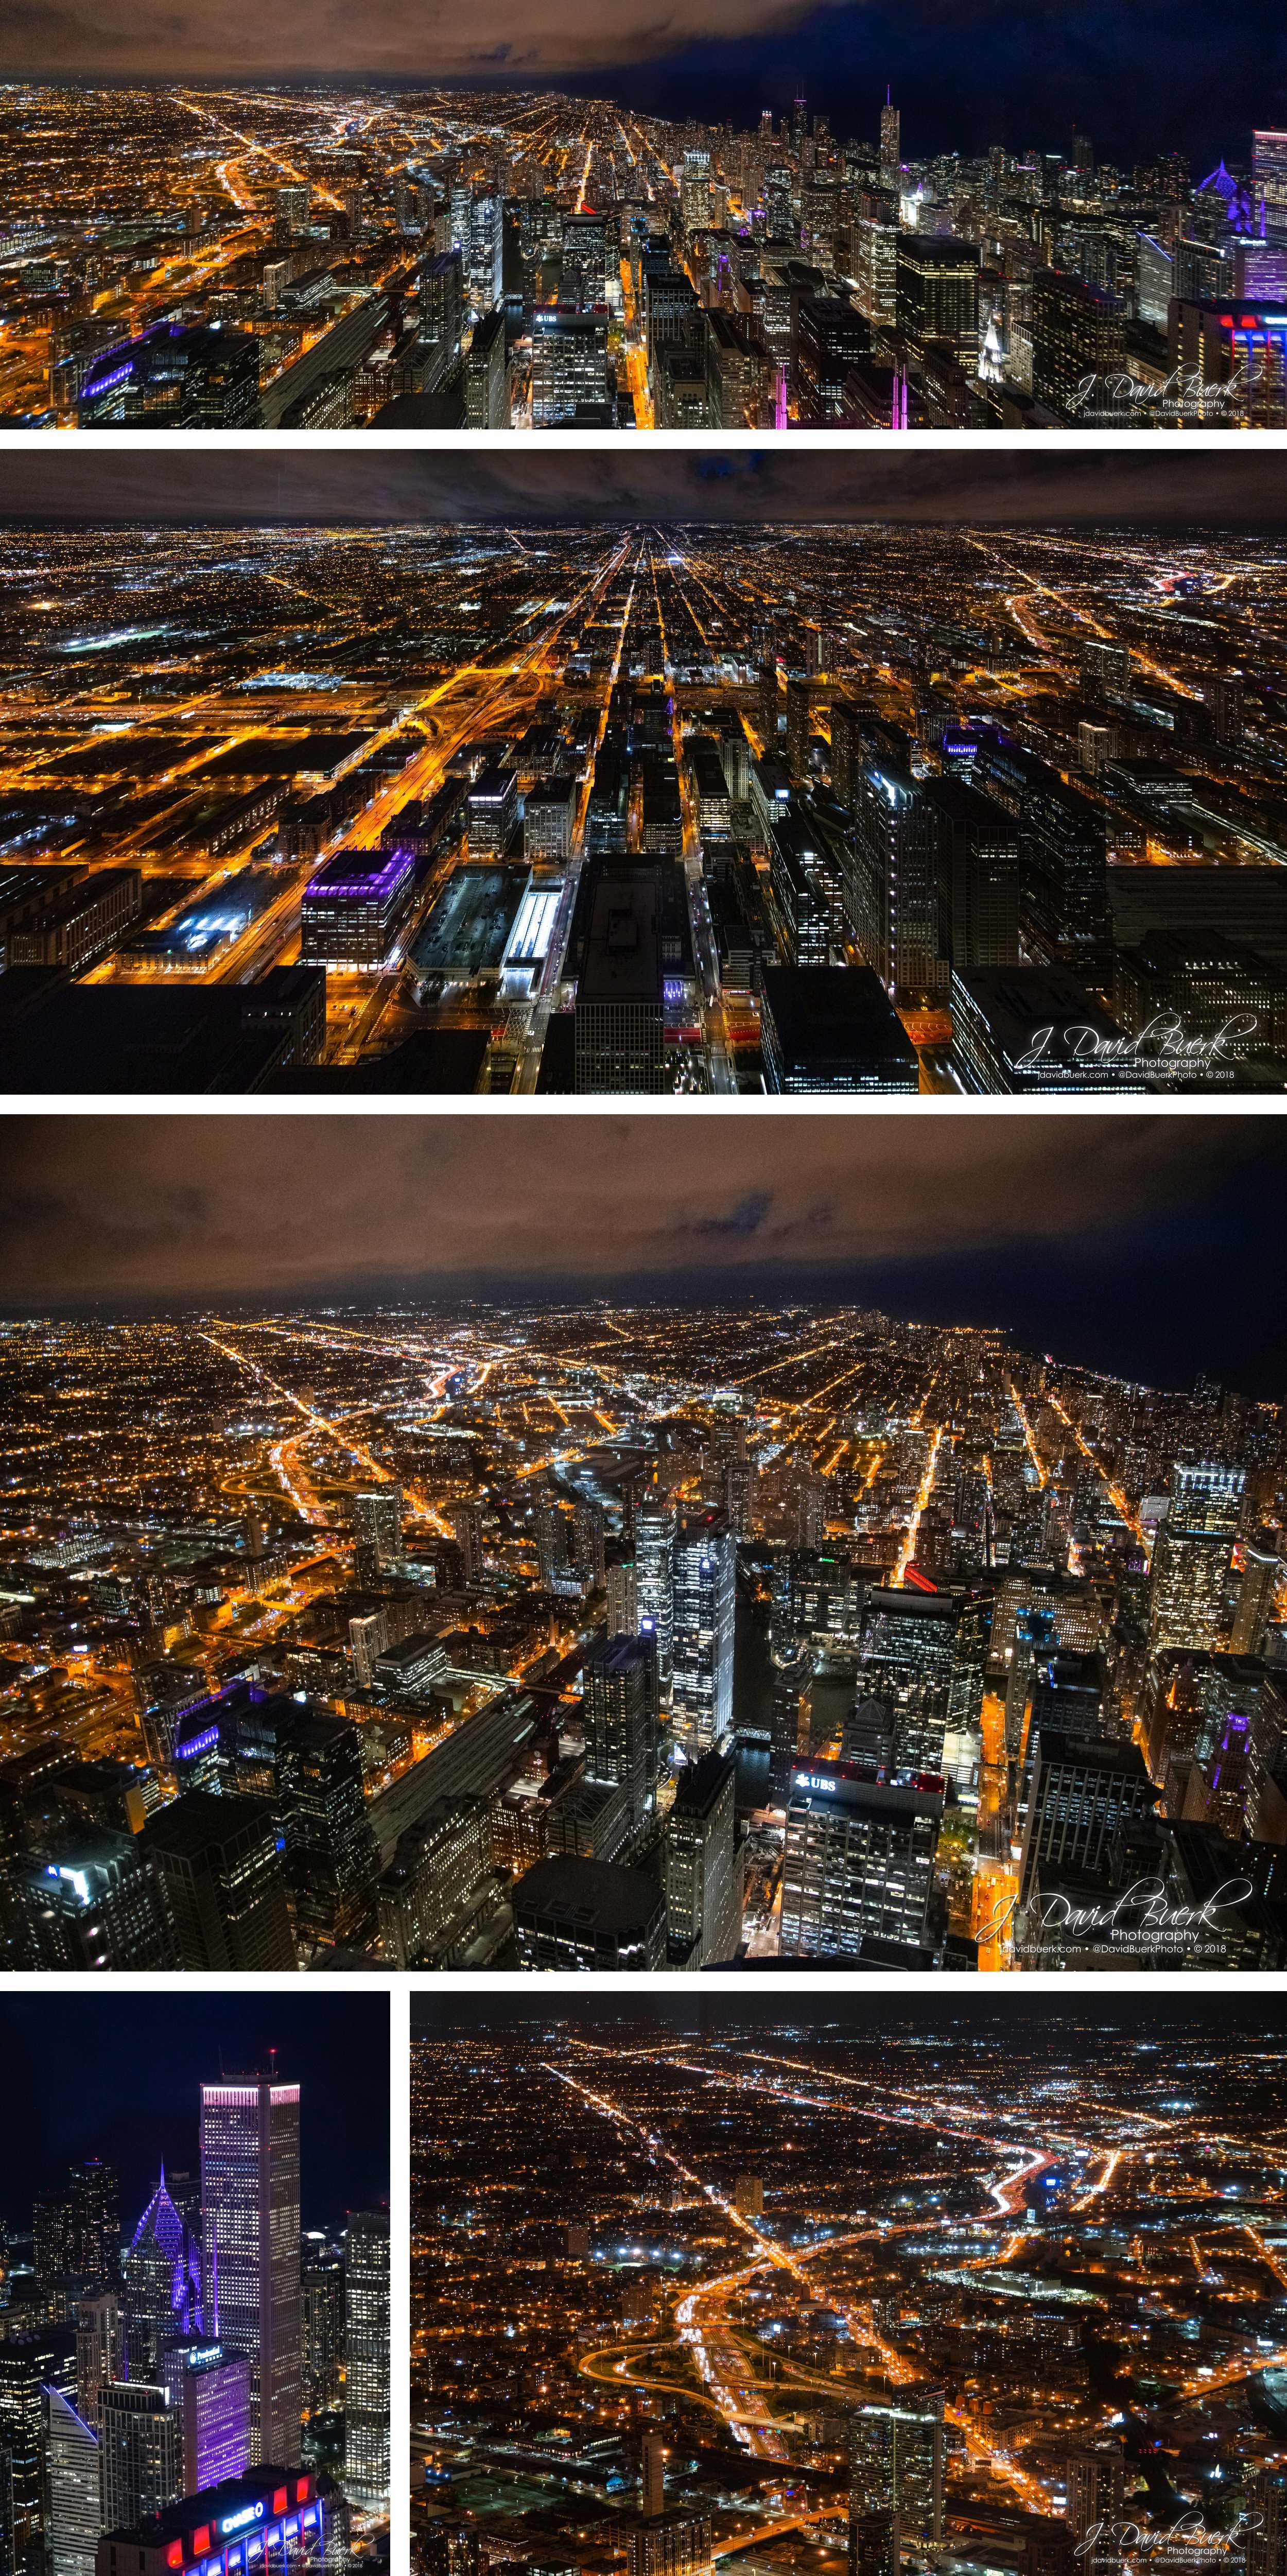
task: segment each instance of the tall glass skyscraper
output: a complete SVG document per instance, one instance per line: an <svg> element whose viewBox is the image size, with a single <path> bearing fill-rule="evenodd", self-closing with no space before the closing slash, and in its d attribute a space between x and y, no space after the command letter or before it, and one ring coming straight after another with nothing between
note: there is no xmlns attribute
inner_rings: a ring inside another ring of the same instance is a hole
<svg viewBox="0 0 1287 2576"><path fill-rule="evenodd" d="M736 1577L736 1541L722 1516L703 1512L681 1520L674 1546L671 1706L677 1734L701 1753L718 1746L731 1727Z"/></svg>
<svg viewBox="0 0 1287 2576"><path fill-rule="evenodd" d="M361 2509L386 2513L390 2473L390 2350L389 2217L385 2210L352 2214L347 2231L345 2319L345 2401L346 2443L344 2485L350 2500Z"/></svg>
<svg viewBox="0 0 1287 2576"><path fill-rule="evenodd" d="M42 2392L47 2520L45 2562L49 2576L94 2576L95 2556L101 2525L100 2476L100 2445L96 2434L59 2390L47 2385Z"/></svg>
<svg viewBox="0 0 1287 2576"><path fill-rule="evenodd" d="M203 2085L201 2097L202 2252L204 2328L230 2352L246 2352L256 2370L250 2441L251 2464L297 2465L300 2458L301 2369L299 2085L279 2084L269 2075L252 2081Z"/></svg>
<svg viewBox="0 0 1287 2576"><path fill-rule="evenodd" d="M164 2387L144 2380L106 2383L100 2394L99 2446L102 2528L106 2531L131 2529L175 2500L182 2492L182 2435L180 2418Z"/></svg>
<svg viewBox="0 0 1287 2576"><path fill-rule="evenodd" d="M659 1691L663 1706L669 1701L671 1684L671 1650L673 1603L673 1552L677 1515L673 1502L653 1494L641 1504L636 1523L635 1546L637 1608L641 1625L647 1620L656 1641Z"/></svg>

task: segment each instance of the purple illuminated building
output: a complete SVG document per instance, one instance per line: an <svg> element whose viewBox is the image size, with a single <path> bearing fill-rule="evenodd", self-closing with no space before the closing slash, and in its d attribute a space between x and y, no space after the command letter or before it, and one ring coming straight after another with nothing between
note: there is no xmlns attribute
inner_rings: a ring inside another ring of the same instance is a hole
<svg viewBox="0 0 1287 2576"><path fill-rule="evenodd" d="M398 934L408 912L417 883L417 859L411 850L340 851L319 869L304 892L301 914L301 960L302 964L378 973L395 952Z"/></svg>
<svg viewBox="0 0 1287 2576"><path fill-rule="evenodd" d="M125 2259L125 2269L132 2377L154 2370L161 2342L200 2335L202 2328L201 2269L199 2244L167 2191L163 2168L158 2186L138 2224ZM156 2346L145 2353L141 2348L146 2333L147 2344Z"/></svg>
<svg viewBox="0 0 1287 2576"><path fill-rule="evenodd" d="M183 2421L183 2492L192 2494L244 2474L250 2462L252 2413L252 2365L248 2356L232 2352L219 2341L197 2336L169 2344L161 2355L161 2379Z"/></svg>

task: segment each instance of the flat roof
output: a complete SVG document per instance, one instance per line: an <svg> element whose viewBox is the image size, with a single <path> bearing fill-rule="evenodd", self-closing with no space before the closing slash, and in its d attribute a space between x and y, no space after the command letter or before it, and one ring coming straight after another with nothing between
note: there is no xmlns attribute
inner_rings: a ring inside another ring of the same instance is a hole
<svg viewBox="0 0 1287 2576"><path fill-rule="evenodd" d="M514 1914L557 1918L593 1930L624 1934L644 1930L665 1909L661 1887L641 1870L573 1855L559 1855L537 1862L518 1880L513 1891Z"/></svg>
<svg viewBox="0 0 1287 2576"><path fill-rule="evenodd" d="M880 980L869 966L833 967L766 967L762 979L763 994L785 1061L794 1064L846 1057L874 1058L915 1070L919 1059Z"/></svg>
<svg viewBox="0 0 1287 2576"><path fill-rule="evenodd" d="M657 869L645 868L626 874L603 875L595 889L585 960L578 983L578 1006L592 1002L637 1002L661 1007L664 992L659 930L660 878Z"/></svg>
<svg viewBox="0 0 1287 2576"><path fill-rule="evenodd" d="M437 898L426 923L411 949L411 962L424 972L456 971L473 973L501 966L529 881L527 868L495 864L458 866Z"/></svg>

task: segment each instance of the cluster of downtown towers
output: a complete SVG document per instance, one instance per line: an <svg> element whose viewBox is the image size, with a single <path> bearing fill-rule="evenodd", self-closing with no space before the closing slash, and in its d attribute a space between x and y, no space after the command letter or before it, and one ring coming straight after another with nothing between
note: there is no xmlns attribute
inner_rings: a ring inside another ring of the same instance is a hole
<svg viewBox="0 0 1287 2576"><path fill-rule="evenodd" d="M281 1971L339 1966L695 1970L746 1957L907 1969L1007 1964L982 1955L982 1905L944 1898L951 1853L997 1894L1012 1859L1017 1965L1042 1965L1042 1927L1070 1907L1109 1908L1130 1883L1158 1881L1179 1908L1221 1892L1222 1964L1280 1964L1280 1803L1272 1751L1287 1721L1276 1531L1250 1523L1251 1497L1284 1463L1276 1419L1206 1384L1169 1407L1117 1387L1113 1437L1135 1440L1164 1484L1134 1512L1081 1450L1045 1361L1009 1354L996 1396L982 1385L978 1341L945 1344L939 1374L954 1439L913 1428L884 1470L903 1529L882 1534L883 1562L826 1530L823 1483L807 1464L757 1470L740 1416L716 1417L695 1496L654 1483L647 1464L621 1452L615 1502L538 1486L529 1499L536 1588L497 1587L495 1528L480 1499L455 1502L428 1558L409 1555L403 1490L391 1480L352 1495L353 1582L318 1604L325 1637L296 1639L215 1687L199 1662L144 1661L133 1686L150 1763L134 1831L110 1824L115 1771L57 1781L5 1869L15 1950L25 1966ZM280 1580L291 1555L254 1559L255 1582ZM787 1542L765 1550L765 1515L781 1513ZM1103 1381L1080 1397L1110 1414ZM1083 1964L1112 1963L1089 1942Z"/></svg>
<svg viewBox="0 0 1287 2576"><path fill-rule="evenodd" d="M7 2576L91 2576L107 2562L135 2569L146 2551L167 2568L204 2564L232 2576L272 2564L344 2565L352 2515L386 2515L389 2483L389 2244L387 2211L351 2212L340 2244L301 2236L300 2169L301 2088L273 2072L248 2080L221 2080L200 2085L200 2173L164 2173L131 2234L123 2230L118 2173L97 2157L75 2163L34 2202L29 2264L6 2249L7 2329L0 2346L0 2566ZM342 2448L332 2477L303 2462L303 2424L342 2411ZM205 2534L184 2528L192 2498L203 2499Z"/></svg>

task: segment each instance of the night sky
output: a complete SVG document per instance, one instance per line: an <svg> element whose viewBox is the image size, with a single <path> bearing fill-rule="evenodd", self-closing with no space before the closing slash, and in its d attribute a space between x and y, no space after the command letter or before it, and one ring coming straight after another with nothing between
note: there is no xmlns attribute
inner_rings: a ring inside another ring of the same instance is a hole
<svg viewBox="0 0 1287 2576"><path fill-rule="evenodd" d="M1072 451L1061 441L1029 441L1023 449L928 448L916 440L803 447L790 438L758 448L669 450L645 438L623 437L591 449L522 441L502 449L389 450L379 440L328 452L325 444L203 451L65 441L7 451L0 519L54 526L122 521L143 526L558 521L580 524L670 520L750 526L776 521L985 522L1002 526L1081 521L1109 537L1114 524L1193 532L1220 527L1282 529L1287 519L1287 482L1275 452L1240 439L1209 446L1162 439Z"/></svg>
<svg viewBox="0 0 1287 2576"><path fill-rule="evenodd" d="M232 1999L185 1984L183 1991L26 1994L0 2002L0 2060L4 2067L4 2117L0 2140L0 2214L14 2227L29 2228L33 2194L62 2182L66 2164L96 2154L121 2172L123 2222L131 2234L157 2183L159 2166L196 2173L199 2168L199 2085L222 2075L252 2074L274 2045L281 2080L301 2083L302 2220L305 2227L337 2228L348 2211L388 2200L388 2004L385 1995L370 1991L310 1994L247 1992Z"/></svg>
<svg viewBox="0 0 1287 2576"><path fill-rule="evenodd" d="M974 1991L968 1981L958 1979L949 2004L922 1990L903 2002L891 1984L879 1991L797 1992L783 1993L781 1981L773 1978L748 1992L681 1993L677 1986L632 1995L618 2004L596 1997L569 2003L529 1991L492 1994L487 2004L488 2037L542 2029L614 2046L654 2027L660 2037L673 2031L716 2042L772 2030L779 2039L792 2030L830 2039L930 2037L953 2045L965 2039L1004 2040L1008 2032L1052 2033L1052 2049L1059 2050L1071 2030L1085 2025L1106 2039L1120 2033L1174 2046L1207 2036L1269 2046L1287 2041L1287 1999L1258 1988L1254 1994L1186 1992L1182 1997L1098 1994L1053 2002L1049 1993L1009 1991L1003 2002ZM478 2014L460 1993L435 1989L412 1992L412 2038L430 2039L478 2032Z"/></svg>
<svg viewBox="0 0 1287 2576"><path fill-rule="evenodd" d="M1189 0L943 0L870 0L870 5L808 5L808 0L593 0L477 0L463 13L445 0L314 0L170 0L121 0L107 13L82 0L19 0L0 28L0 69L12 75L242 79L253 73L459 81L477 88L559 86L612 96L645 113L754 125L765 105L779 114L801 88L842 136L873 140L887 80L902 110L904 157L1007 148L1067 149L1074 120L1105 156L1127 163L1157 147L1189 152L1198 178L1217 158L1246 159L1251 125L1281 122L1287 109L1287 20L1278 0L1235 0L1218 11Z"/></svg>
<svg viewBox="0 0 1287 2576"><path fill-rule="evenodd" d="M11 1313L115 1301L136 1308L398 1296L648 1300L812 1297L879 1306L901 1318L1009 1327L1021 1345L1163 1385L1189 1386L1200 1369L1254 1397L1287 1398L1287 1124L1265 1115L1016 1115L937 1108L923 1115L727 1113L678 1105L660 1118L617 1115L280 1116L12 1118L0 1124L0 1263Z"/></svg>

